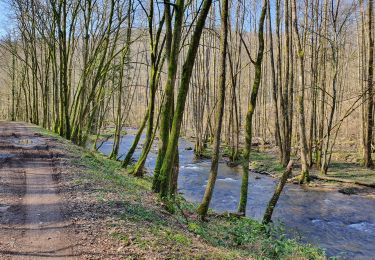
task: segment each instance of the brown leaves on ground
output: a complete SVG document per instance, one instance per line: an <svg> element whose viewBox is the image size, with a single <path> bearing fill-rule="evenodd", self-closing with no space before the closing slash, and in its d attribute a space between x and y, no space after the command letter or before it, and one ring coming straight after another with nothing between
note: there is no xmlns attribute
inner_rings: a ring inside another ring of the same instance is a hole
<svg viewBox="0 0 375 260"><path fill-rule="evenodd" d="M85 151L73 152L77 148L65 141L58 139L52 139L57 154L66 154L59 158L61 172L59 192L64 199L66 204L65 212L72 223L72 228L76 235L77 243L74 250L80 259L240 259L240 255L224 248L217 248L209 245L197 236L188 231L187 227L177 219L175 215L169 213L162 207L157 198L152 192L146 189L138 189L136 195L124 187L104 178L95 178L88 171L88 166L80 162L79 155ZM187 213L187 218L194 217L191 213Z"/></svg>

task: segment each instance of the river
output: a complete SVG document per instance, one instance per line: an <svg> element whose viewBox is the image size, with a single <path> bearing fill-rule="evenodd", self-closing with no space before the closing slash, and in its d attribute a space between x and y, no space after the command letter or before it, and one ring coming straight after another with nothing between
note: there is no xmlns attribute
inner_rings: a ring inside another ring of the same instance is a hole
<svg viewBox="0 0 375 260"><path fill-rule="evenodd" d="M328 256L340 256L340 259L375 259L375 200L358 195L345 195L333 190L316 190L292 184L287 184L274 211L273 220L281 223L285 226L288 236L299 238L302 242L310 243L324 249ZM210 160L195 160L193 150L186 149L194 145L186 140L180 139L179 143L180 161L180 170L178 184L178 190L188 200L194 202L200 202L207 182L210 166ZM238 203L241 183L241 174L238 168L230 168L223 161L219 166L219 173L210 207L218 212L229 211L235 211ZM251 173L249 180L248 206L246 213L248 217L260 220L263 215L266 206L273 193L277 180L268 176ZM128 134L122 137L119 154L123 157L134 140L134 134ZM155 165L157 147L154 143L145 165L151 173ZM113 141L109 140L102 145L99 150L107 155L111 152ZM141 151L142 138L140 143L135 152L134 158L138 158Z"/></svg>

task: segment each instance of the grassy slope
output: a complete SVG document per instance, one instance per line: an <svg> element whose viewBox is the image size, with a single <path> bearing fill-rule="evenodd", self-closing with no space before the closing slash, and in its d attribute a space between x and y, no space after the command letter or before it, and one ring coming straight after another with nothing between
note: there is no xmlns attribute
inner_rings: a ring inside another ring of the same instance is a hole
<svg viewBox="0 0 375 260"><path fill-rule="evenodd" d="M124 173L119 162L110 160L100 154L87 151L56 136L73 159L71 163L79 169L80 173L75 181L76 185L84 185L88 183L95 183L97 187L94 191L98 202L107 204L112 207L122 207L120 212L113 216L115 220L109 233L111 237L122 241L124 247L135 255L134 258L213 259L324 259L322 252L309 245L302 245L295 241L286 238L274 228L265 227L250 219L233 217L211 213L208 222L198 221L194 212L196 205L189 203L182 198L178 198L178 206L175 214L168 213L158 199L156 195L151 192L151 183L149 178L138 179ZM46 130L37 129L37 131L45 135L53 135Z"/></svg>

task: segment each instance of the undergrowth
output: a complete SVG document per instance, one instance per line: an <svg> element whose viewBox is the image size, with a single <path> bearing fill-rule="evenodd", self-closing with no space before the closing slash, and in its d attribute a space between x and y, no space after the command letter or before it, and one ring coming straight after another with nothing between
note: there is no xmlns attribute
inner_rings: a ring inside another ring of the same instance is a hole
<svg viewBox="0 0 375 260"><path fill-rule="evenodd" d="M265 226L252 219L223 214L219 215L210 210L209 212L208 221L200 221L195 212L197 205L189 202L180 196L176 198L175 213L171 214L165 210L163 204L151 190L151 177L137 178L130 175L121 167L121 163L107 158L99 153L90 151L73 145L69 142L42 129L40 133L58 138L73 155L72 163L81 169L80 178L75 181L80 184L89 183L100 183L100 191L96 191L98 200L111 206L123 209L117 216L117 225L125 225L133 228L131 233L118 231L111 233L112 237L122 242L125 246L132 244L145 252L160 252L164 251L168 258L175 259L325 259L323 251L307 244L303 244L294 239L290 239L285 236L283 230L277 225L271 225ZM105 199L108 193L116 193L121 200Z"/></svg>

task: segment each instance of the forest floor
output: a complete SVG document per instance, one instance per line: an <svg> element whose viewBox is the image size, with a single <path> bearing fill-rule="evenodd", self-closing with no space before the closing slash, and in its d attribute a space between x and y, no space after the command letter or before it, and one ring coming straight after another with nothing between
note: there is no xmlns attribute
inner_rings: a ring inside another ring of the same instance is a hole
<svg viewBox="0 0 375 260"><path fill-rule="evenodd" d="M355 194L359 194L370 197L375 198L375 173L374 169L367 169L361 165L361 158L353 143L347 141L337 145L336 148L332 155L332 161L326 175L321 175L320 170L314 165L310 168L311 181L309 186L318 189L326 189L337 190L348 195ZM252 151L250 168L255 172L268 175L277 178L283 173L284 169L280 163L279 163L277 147L263 146L265 147L260 146ZM298 161L295 161L292 177L297 178L299 174L300 165Z"/></svg>
<svg viewBox="0 0 375 260"><path fill-rule="evenodd" d="M151 190L150 178L135 178L126 174L121 168L119 162L112 161L97 153L85 150L56 135L33 125L21 123L0 122L0 259L170 259L325 259L320 250L281 235L279 228L267 228L250 219L211 212L207 221L201 222L194 213L195 206L179 197L176 202L174 214L169 213Z"/></svg>

